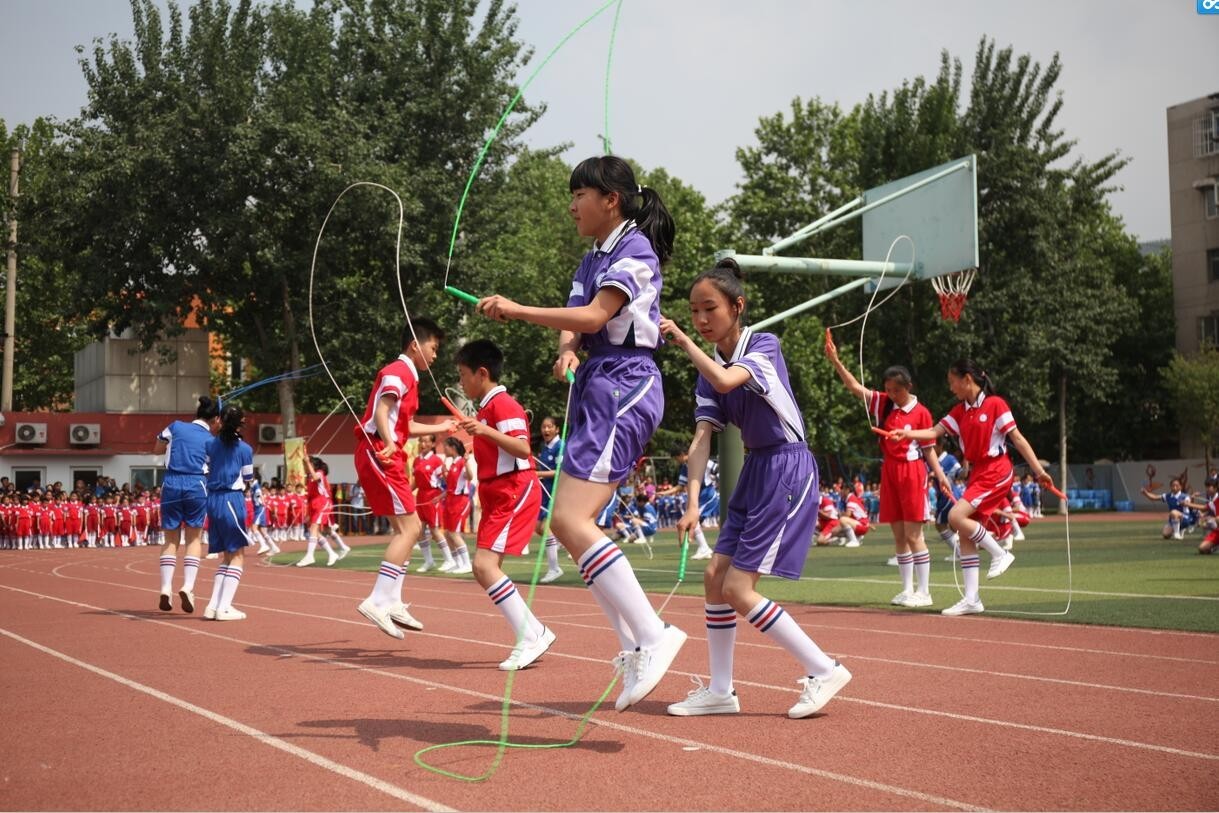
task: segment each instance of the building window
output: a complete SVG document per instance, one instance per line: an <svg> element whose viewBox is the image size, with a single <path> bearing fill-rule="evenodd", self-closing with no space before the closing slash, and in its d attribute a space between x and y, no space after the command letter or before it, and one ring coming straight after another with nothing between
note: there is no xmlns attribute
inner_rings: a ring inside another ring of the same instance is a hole
<svg viewBox="0 0 1219 813"><path fill-rule="evenodd" d="M137 493L141 490L162 486L165 476L165 469L161 467L132 467L130 471L130 484L133 491Z"/></svg>
<svg viewBox="0 0 1219 813"><path fill-rule="evenodd" d="M1219 282L1219 249L1209 249L1206 258L1208 270L1208 282Z"/></svg>
<svg viewBox="0 0 1219 813"><path fill-rule="evenodd" d="M1205 218L1210 219L1219 218L1219 186L1211 185L1202 189L1204 200Z"/></svg>
<svg viewBox="0 0 1219 813"><path fill-rule="evenodd" d="M1199 158L1219 154L1219 109L1209 111L1203 116L1194 120L1193 137L1194 157Z"/></svg>
<svg viewBox="0 0 1219 813"><path fill-rule="evenodd" d="M1219 349L1219 312L1215 312L1210 315L1199 319L1199 342L1201 346L1210 346Z"/></svg>
<svg viewBox="0 0 1219 813"><path fill-rule="evenodd" d="M72 488L74 491L77 482L83 482L84 484L86 493L93 493L100 475L100 469L96 468L71 468Z"/></svg>
<svg viewBox="0 0 1219 813"><path fill-rule="evenodd" d="M46 474L45 468L20 468L14 467L12 470L12 477L14 485L18 492L24 492L35 487L43 490L46 486L45 478Z"/></svg>

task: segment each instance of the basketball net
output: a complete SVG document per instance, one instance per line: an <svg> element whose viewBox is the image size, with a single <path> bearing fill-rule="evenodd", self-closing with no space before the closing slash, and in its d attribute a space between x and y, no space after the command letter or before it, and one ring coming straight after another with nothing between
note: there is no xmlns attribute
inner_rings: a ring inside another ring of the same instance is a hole
<svg viewBox="0 0 1219 813"><path fill-rule="evenodd" d="M959 322L966 303L970 289L977 273L977 269L973 268L959 272L933 277L931 281L939 299L942 318L947 321Z"/></svg>

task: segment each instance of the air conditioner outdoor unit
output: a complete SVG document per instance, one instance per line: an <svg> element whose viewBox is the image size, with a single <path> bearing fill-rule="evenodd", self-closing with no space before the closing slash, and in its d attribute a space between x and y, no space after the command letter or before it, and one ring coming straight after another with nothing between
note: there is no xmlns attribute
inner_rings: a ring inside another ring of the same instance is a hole
<svg viewBox="0 0 1219 813"><path fill-rule="evenodd" d="M45 444L47 441L47 424L43 423L17 423L15 431L16 442L26 444Z"/></svg>
<svg viewBox="0 0 1219 813"><path fill-rule="evenodd" d="M270 444L282 443L284 438L283 424L261 424L258 428L258 439L259 443Z"/></svg>
<svg viewBox="0 0 1219 813"><path fill-rule="evenodd" d="M71 424L69 432L70 443L80 445L97 445L101 443L100 424Z"/></svg>

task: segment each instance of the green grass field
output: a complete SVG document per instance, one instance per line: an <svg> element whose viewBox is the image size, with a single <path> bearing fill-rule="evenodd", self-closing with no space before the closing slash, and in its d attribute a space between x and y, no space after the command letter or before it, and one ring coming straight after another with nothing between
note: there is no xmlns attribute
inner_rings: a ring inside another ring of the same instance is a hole
<svg viewBox="0 0 1219 813"><path fill-rule="evenodd" d="M1199 556L1195 550L1201 536L1196 533L1176 542L1160 539L1160 521L1098 521L1092 519L1070 523L1074 592L1069 615L1046 617L1055 621L1196 631L1219 632L1219 556ZM764 577L761 590L766 596L785 602L884 608L900 587L896 568L884 564L894 549L887 527L875 528L858 549L813 548L800 582ZM1031 524L1026 541L1016 544L1017 561L1003 577L992 582L985 581L986 555L982 563L982 598L988 612L999 616L1002 610L1057 612L1066 607L1068 582L1065 527L1061 521L1048 520ZM648 591L667 593L676 583L679 555L675 532L659 533L651 560L642 545L623 545L642 583ZM937 612L958 599L950 564L942 560L949 550L937 537L931 545L933 559L931 578L935 606L925 612ZM372 571L378 567L383 543L358 547L335 567ZM529 583L539 546L535 543L530 557L508 559L505 570L523 588ZM702 562L690 562L680 593L701 595ZM566 572L558 584L581 584L574 564L562 552L559 559Z"/></svg>

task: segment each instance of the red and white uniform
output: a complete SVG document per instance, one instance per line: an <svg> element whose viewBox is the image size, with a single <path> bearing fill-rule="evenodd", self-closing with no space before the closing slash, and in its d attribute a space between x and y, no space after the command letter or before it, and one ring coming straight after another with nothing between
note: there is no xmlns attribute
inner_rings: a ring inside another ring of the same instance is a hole
<svg viewBox="0 0 1219 813"><path fill-rule="evenodd" d="M870 529L869 518L867 509L861 497L853 493L847 498L846 511L849 516L857 522L854 531L857 537L861 537L867 534Z"/></svg>
<svg viewBox="0 0 1219 813"><path fill-rule="evenodd" d="M70 538L76 540L82 538L83 524L83 506L78 502L70 502L66 504L66 532Z"/></svg>
<svg viewBox="0 0 1219 813"><path fill-rule="evenodd" d="M948 433L959 438L964 457L971 465L968 485L962 497L974 507L974 518L983 522L997 510L1006 506L1010 486L1014 476L1014 470L1007 455L1006 438L1017 426L1009 406L1001 397L980 392L973 404L957 403L940 422Z"/></svg>
<svg viewBox="0 0 1219 813"><path fill-rule="evenodd" d="M442 511L443 530L461 533L465 521L471 511L471 463L468 458L454 458L449 462L445 475L446 487Z"/></svg>
<svg viewBox="0 0 1219 813"><path fill-rule="evenodd" d="M1216 523L1210 530L1204 540L1213 545L1219 545L1219 493L1207 499L1207 506L1211 519Z"/></svg>
<svg viewBox="0 0 1219 813"><path fill-rule="evenodd" d="M49 504L39 504L35 509L35 514L37 525L37 532L45 536L51 534L53 526L52 509Z"/></svg>
<svg viewBox="0 0 1219 813"><path fill-rule="evenodd" d="M409 434L409 425L418 409L418 373L412 361L404 353L379 371L374 382L361 424L355 431L357 442L355 453L355 466L360 483L365 492L366 504L373 513L380 516L412 514L416 509L415 500L405 468L406 459L403 445ZM388 413L388 424L400 451L389 460L379 461L375 454L385 446L377 431L374 416L378 404L384 396L390 396L395 400Z"/></svg>
<svg viewBox="0 0 1219 813"><path fill-rule="evenodd" d="M927 469L924 463L923 449L934 446L934 441L918 441L911 439L899 441L881 437L879 441L883 459L881 471L881 495L879 521L883 523L902 521L922 523L926 521L928 512L927 487ZM913 396L904 407L897 406L885 392L873 390L868 397L868 409L873 419L883 429L890 431L900 429L919 430L932 428L933 421L930 411Z"/></svg>
<svg viewBox="0 0 1219 813"><path fill-rule="evenodd" d="M28 504L18 506L15 513L15 535L18 537L29 537L32 535L34 526L34 511L32 507Z"/></svg>
<svg viewBox="0 0 1219 813"><path fill-rule="evenodd" d="M102 528L104 533L112 535L117 532L118 526L117 516L118 508L116 505L107 503L101 508Z"/></svg>
<svg viewBox="0 0 1219 813"><path fill-rule="evenodd" d="M309 525L332 525L332 494L327 477L324 472L317 470L307 484L307 491L309 511ZM283 511L286 524L286 517L289 506L288 502L285 498L280 504Z"/></svg>
<svg viewBox="0 0 1219 813"><path fill-rule="evenodd" d="M99 507L95 502L84 506L84 528L87 536L95 539L101 528L101 511Z"/></svg>
<svg viewBox="0 0 1219 813"><path fill-rule="evenodd" d="M477 546L501 553L519 555L531 538L542 503L542 490L534 466L532 454L519 459L484 437L474 436L473 451L476 464L482 513L478 527ZM482 399L476 420L510 437L524 440L527 447L529 442L529 428L524 409L502 386L495 386Z"/></svg>
<svg viewBox="0 0 1219 813"><path fill-rule="evenodd" d="M820 500L817 530L819 535L827 536L833 533L840 525L838 509L833 497L828 494L822 494Z"/></svg>
<svg viewBox="0 0 1219 813"><path fill-rule="evenodd" d="M444 462L441 456L430 450L427 454L416 456L412 466L412 472L416 493L416 507L421 521L425 527L435 527L440 525L441 513L440 501L443 495L444 474Z"/></svg>

